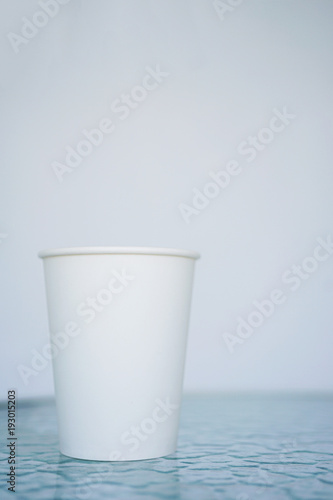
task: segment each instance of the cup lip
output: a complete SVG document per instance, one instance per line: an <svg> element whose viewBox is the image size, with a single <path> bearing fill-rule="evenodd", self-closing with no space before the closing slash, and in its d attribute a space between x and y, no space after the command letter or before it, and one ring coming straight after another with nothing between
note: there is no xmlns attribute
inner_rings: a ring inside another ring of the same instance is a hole
<svg viewBox="0 0 333 500"><path fill-rule="evenodd" d="M194 259L199 259L200 255L198 252L189 250L172 248L156 247L117 246L88 246L86 247L70 247L46 249L39 252L38 256L42 259L50 257L73 256L78 255L95 255L108 254L113 255L117 254L122 255L150 255L169 256L182 257Z"/></svg>

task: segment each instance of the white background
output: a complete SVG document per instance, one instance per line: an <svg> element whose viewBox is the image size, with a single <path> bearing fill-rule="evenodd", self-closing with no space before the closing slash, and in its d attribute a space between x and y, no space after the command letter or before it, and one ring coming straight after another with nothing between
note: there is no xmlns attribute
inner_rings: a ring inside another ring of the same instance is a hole
<svg viewBox="0 0 333 500"><path fill-rule="evenodd" d="M185 389L193 391L210 390L329 390L333 388L332 338L333 316L333 255L319 266L294 293L282 280L283 273L313 254L318 238L332 234L332 166L333 2L322 0L249 0L228 2L234 6L224 13L209 0L97 0L71 0L31 38L17 45L17 54L8 33L20 34L26 18L31 20L40 7L37 0L1 1L1 214L0 218L1 314L1 395L14 386L21 398L53 394L52 372L49 366L24 384L17 370L18 365L31 366L32 349L40 350L49 342L42 265L36 252L48 247L99 245L163 246L196 249L203 256L197 263L189 336ZM226 332L235 333L238 316L247 317L254 308L253 301L266 299L274 288L282 288L287 300L231 354L222 336ZM104 116L113 120L116 129L59 183L51 163L64 162L66 146L76 147L83 138L82 130L95 128ZM237 160L242 170L199 215L193 215L186 225L178 205L192 203L194 187L202 191L212 171L224 170L229 160ZM297 116L251 162L237 150L240 143L269 125L275 107ZM111 110L112 102L141 83L148 70L157 66L168 75L125 120Z"/></svg>

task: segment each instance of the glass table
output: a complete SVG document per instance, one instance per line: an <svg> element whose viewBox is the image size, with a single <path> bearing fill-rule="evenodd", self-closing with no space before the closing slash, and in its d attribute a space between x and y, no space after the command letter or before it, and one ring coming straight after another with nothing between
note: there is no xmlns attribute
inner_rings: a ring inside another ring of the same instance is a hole
<svg viewBox="0 0 333 500"><path fill-rule="evenodd" d="M4 404L0 409L3 447L1 453L1 499L71 499L86 500L107 499L126 500L137 499L226 500L333 499L333 395L263 395L209 394L203 395L185 395L183 400L178 449L175 454L164 458L132 462L95 462L71 459L60 454L58 448L56 419L54 401L24 402L18 400L17 414L16 475L16 493L8 492L6 482L9 470L7 440L7 408Z"/></svg>

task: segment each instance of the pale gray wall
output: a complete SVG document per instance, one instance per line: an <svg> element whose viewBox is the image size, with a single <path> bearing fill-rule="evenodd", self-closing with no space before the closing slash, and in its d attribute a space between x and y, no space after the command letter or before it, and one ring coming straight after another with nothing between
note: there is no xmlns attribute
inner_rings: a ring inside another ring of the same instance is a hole
<svg viewBox="0 0 333 500"><path fill-rule="evenodd" d="M1 395L14 386L21 397L51 394L53 390L50 366L23 384L16 366L30 366L33 349L41 350L48 340L48 334L42 266L36 255L41 248L82 245L140 245L182 247L197 250L203 255L197 266L190 330L185 386L186 390L327 390L333 388L332 340L333 256L316 249L321 260L304 260L304 266L315 270L297 284L286 272L314 253L320 239L332 235L332 123L333 109L332 92L333 2L322 0L224 0L219 6L208 0L134 0L64 1L57 12L53 2L44 2L53 18L37 14L43 1L25 0L1 1L1 181L0 254L1 278ZM82 130L96 128L103 117L111 119L115 129L71 172L66 172L59 183L51 163L64 162L66 146L76 147L83 138ZM275 288L282 291L284 302L246 339L239 338L231 354L225 341L225 332L235 334L238 316L245 318L254 310L253 301L267 299ZM225 170L232 159L237 173L207 206L185 222L178 205L191 205L195 187L202 191L211 180L209 171ZM146 98L131 113L110 108L122 94L133 91ZM164 74L157 88L144 95L134 87L141 84L148 70L158 65ZM268 143L258 151L246 152L248 137L257 135ZM23 17L45 25L31 34ZM271 119L285 108L293 117L282 122ZM276 131L261 131L269 125Z"/></svg>

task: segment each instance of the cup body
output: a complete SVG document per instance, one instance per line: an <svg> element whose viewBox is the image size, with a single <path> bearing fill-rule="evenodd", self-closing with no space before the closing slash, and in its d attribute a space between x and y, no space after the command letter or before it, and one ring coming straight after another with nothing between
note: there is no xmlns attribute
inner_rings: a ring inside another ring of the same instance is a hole
<svg viewBox="0 0 333 500"><path fill-rule="evenodd" d="M181 250L125 247L93 247L89 248L48 250L38 254L43 258L51 340L60 450L65 455L76 458L92 460L134 460L154 458L171 454L176 450L185 358L194 266L198 254Z"/></svg>

